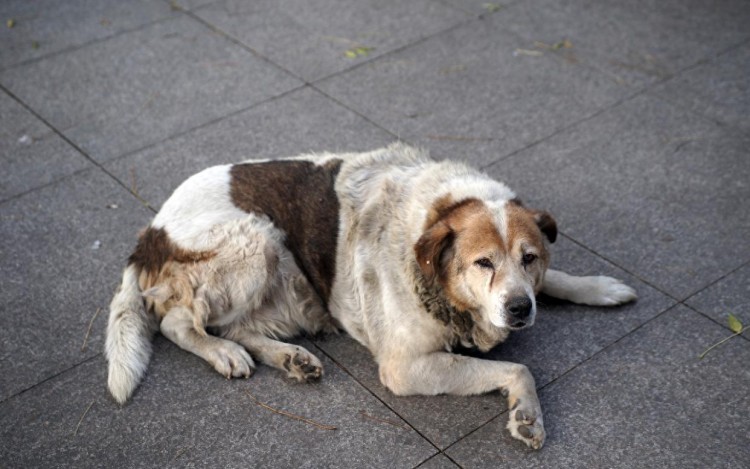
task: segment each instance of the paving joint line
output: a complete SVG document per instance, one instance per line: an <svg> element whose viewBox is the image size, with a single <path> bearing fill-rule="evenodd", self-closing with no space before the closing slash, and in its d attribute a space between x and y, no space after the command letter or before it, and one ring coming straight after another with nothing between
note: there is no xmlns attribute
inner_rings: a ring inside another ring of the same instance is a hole
<svg viewBox="0 0 750 469"><path fill-rule="evenodd" d="M304 89L309 86L301 83L301 85L283 92L277 95L270 97L241 109L236 110L222 116L215 118L192 127L167 136L157 141L132 150L127 151L121 154L102 162L102 164L108 164L120 160L138 153L184 136L190 133L215 124L243 113L285 97L293 93Z"/></svg>
<svg viewBox="0 0 750 469"><path fill-rule="evenodd" d="M163 18L146 22L137 26L117 32L111 35L99 38L95 38L87 42L81 44L73 45L58 51L51 52L48 54L26 60L4 68L0 68L0 74L19 68L33 64L40 61L58 56L67 53L71 53L87 47L113 39L125 34L136 32L154 25L162 23L171 20L176 20L185 14L174 10L168 15Z"/></svg>
<svg viewBox="0 0 750 469"><path fill-rule="evenodd" d="M750 43L750 37L711 56L702 58L694 63L684 67L665 77L661 78L638 89L633 90L633 94L626 96L612 104L599 110L591 116L585 117L519 149L497 159L481 167L482 171L488 169L496 164L509 159L519 153L551 138L573 127L586 122L596 117L602 113L611 110L644 94L651 96L660 97L657 93L653 92L654 88L675 78L680 75L714 60L738 48ZM611 80L609 74L589 64L580 62L572 65L586 69ZM696 111L691 111L698 115L709 119L722 127L727 127L727 124L716 121ZM530 39L511 31L504 31L524 41L530 41ZM554 60L565 61L559 54L553 52ZM671 104L676 104L662 97L661 99ZM510 6L515 5L521 2L514 2ZM496 30L500 29L492 27Z"/></svg>
<svg viewBox="0 0 750 469"><path fill-rule="evenodd" d="M537 393L539 393L551 385L574 371L579 367L587 363L614 346L624 339L680 305L675 304L640 324L627 333L611 342L562 373L536 389ZM497 419L510 412L511 409L506 409L479 426L458 439L442 451L446 451Z"/></svg>
<svg viewBox="0 0 750 469"><path fill-rule="evenodd" d="M371 390L363 383L345 366L314 341L309 341L322 353L354 380L358 384L382 404L406 423L409 427L438 451L442 449L439 447L421 432L405 418Z"/></svg>
<svg viewBox="0 0 750 469"><path fill-rule="evenodd" d="M105 168L105 166L119 160L176 139L197 130L204 128L271 102L303 89L309 86L304 84L246 107L202 123L190 128L167 136L157 141L123 153L107 160L100 162L95 159L86 152L17 96L0 83L0 89L17 102L65 142L95 166L93 167L83 168L55 179L42 185L35 187L0 201L0 206L8 202L38 190L58 183L86 171L98 168L123 187L140 202L145 202L153 212L158 212L150 204L137 194L125 183Z"/></svg>
<svg viewBox="0 0 750 469"><path fill-rule="evenodd" d="M449 459L449 460L459 468L463 469L463 466L462 466L451 457L447 454L445 454L442 450L437 453L427 458L412 468L413 469L419 469L420 467L424 467L428 462L442 455Z"/></svg>
<svg viewBox="0 0 750 469"><path fill-rule="evenodd" d="M559 233L567 239L590 253L623 271L629 275L666 296L676 302L682 302L681 299L664 290L659 286L644 278L639 274L634 272L588 246L563 232Z"/></svg>
<svg viewBox="0 0 750 469"><path fill-rule="evenodd" d="M671 299L676 302L675 305L682 305L694 310L722 327L727 328L727 326L717 321L713 318L691 307L686 302L692 298L748 265L750 265L750 261L747 261L727 272L683 298L677 297L666 291L657 285L624 267L615 262L579 241L562 232L560 234L575 244L609 263Z"/></svg>
<svg viewBox="0 0 750 469"><path fill-rule="evenodd" d="M644 88L624 97L610 105L597 110L592 114L584 117L553 132L512 152L480 167L481 170L487 170L499 163L506 161L520 153L544 142L574 127L589 121L604 113L614 109L628 102L645 93L646 88Z"/></svg>
<svg viewBox="0 0 750 469"><path fill-rule="evenodd" d="M111 173L100 163L93 158L85 151L60 131L14 94L9 91L0 83L0 89L7 93L9 96L20 104L29 112L49 128L64 141L77 151L103 172L128 191L141 202L145 201L130 188ZM150 209L156 213L156 211L146 201L146 207ZM71 177L71 174L58 180L57 182Z"/></svg>

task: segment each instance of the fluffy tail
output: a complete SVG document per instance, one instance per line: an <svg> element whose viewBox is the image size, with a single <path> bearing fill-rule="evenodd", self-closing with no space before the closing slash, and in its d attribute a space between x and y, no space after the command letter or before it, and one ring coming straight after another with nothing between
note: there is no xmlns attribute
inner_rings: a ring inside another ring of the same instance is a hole
<svg viewBox="0 0 750 469"><path fill-rule="evenodd" d="M144 375L150 359L152 349L151 340L156 327L156 320L146 312L138 284L138 270L135 265L131 264L124 270L122 285L111 302L105 352L109 363L108 387L115 400L122 405L130 397Z"/></svg>

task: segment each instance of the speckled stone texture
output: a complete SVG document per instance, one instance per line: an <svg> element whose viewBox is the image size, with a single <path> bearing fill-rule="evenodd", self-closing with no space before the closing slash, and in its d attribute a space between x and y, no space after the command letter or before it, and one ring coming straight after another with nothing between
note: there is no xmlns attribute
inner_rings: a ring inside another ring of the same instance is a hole
<svg viewBox="0 0 750 469"><path fill-rule="evenodd" d="M266 0L0 1L0 467L58 467L469 468L502 467L592 468L689 467L747 468L750 464L750 339L745 332L698 356L730 335L729 313L750 326L750 125L749 121L750 3L742 0L600 0L414 0ZM226 381L204 361L157 335L149 371L130 402L120 408L108 394L103 346L109 304L139 231L182 180L211 165L313 152L369 151L400 139L428 149L435 158L462 159L510 185L526 205L552 212L561 234L552 248L552 267L578 275L611 275L637 288L638 301L616 308L584 307L540 295L536 323L486 354L460 351L479 358L525 363L535 377L548 436L544 449L535 452L508 436L506 403L501 395L396 397L379 382L378 368L369 351L346 335L294 339L322 359L326 373L320 382L300 385L262 364L250 379ZM338 429L325 430L274 411L289 412Z"/></svg>

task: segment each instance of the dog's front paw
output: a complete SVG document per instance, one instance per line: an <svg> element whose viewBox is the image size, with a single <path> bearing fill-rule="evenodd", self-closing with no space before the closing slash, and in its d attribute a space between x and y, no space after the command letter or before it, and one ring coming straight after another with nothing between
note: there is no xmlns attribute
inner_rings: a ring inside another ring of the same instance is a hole
<svg viewBox="0 0 750 469"><path fill-rule="evenodd" d="M633 288L614 278L605 276L594 276L592 277L585 277L589 283L588 288L582 289L572 301L576 303L597 306L613 306L623 304L637 299L637 293Z"/></svg>
<svg viewBox="0 0 750 469"><path fill-rule="evenodd" d="M597 279L597 304L606 306L623 304L637 299L637 293L633 288L625 284L619 280L611 277L600 276L595 278Z"/></svg>
<svg viewBox="0 0 750 469"><path fill-rule="evenodd" d="M208 360L220 374L224 376L228 379L241 377L248 378L252 375L255 369L254 361L244 348L238 344L230 342L225 342L214 348L210 353Z"/></svg>
<svg viewBox="0 0 750 469"><path fill-rule="evenodd" d="M284 360L283 366L287 371L287 377L295 379L300 382L304 382L319 379L323 373L323 369L322 364L316 356L303 348L299 347L293 354L287 354Z"/></svg>
<svg viewBox="0 0 750 469"><path fill-rule="evenodd" d="M509 418L507 427L513 437L524 442L528 446L536 450L540 449L543 445L546 437L541 412L525 409L521 406L515 410L511 410L509 414Z"/></svg>

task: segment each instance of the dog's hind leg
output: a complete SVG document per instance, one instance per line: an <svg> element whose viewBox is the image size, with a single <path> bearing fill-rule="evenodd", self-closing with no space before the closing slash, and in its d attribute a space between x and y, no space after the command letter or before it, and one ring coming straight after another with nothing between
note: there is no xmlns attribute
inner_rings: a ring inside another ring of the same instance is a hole
<svg viewBox="0 0 750 469"><path fill-rule="evenodd" d="M573 276L560 271L550 269L546 273L542 289L543 293L552 297L567 300L579 304L598 306L614 306L632 301L637 298L636 292L633 288L614 278L605 276Z"/></svg>
<svg viewBox="0 0 750 469"><path fill-rule="evenodd" d="M228 339L238 342L254 355L259 361L273 367L286 372L288 377L303 382L319 379L323 374L322 362L314 355L303 347L282 342L245 328L233 327L225 335Z"/></svg>
<svg viewBox="0 0 750 469"><path fill-rule="evenodd" d="M181 306L170 309L162 321L160 327L162 334L181 348L197 355L212 365L219 373L228 378L250 377L255 367L251 357L242 346L232 341L208 335L201 335L194 329L194 314L186 307Z"/></svg>

